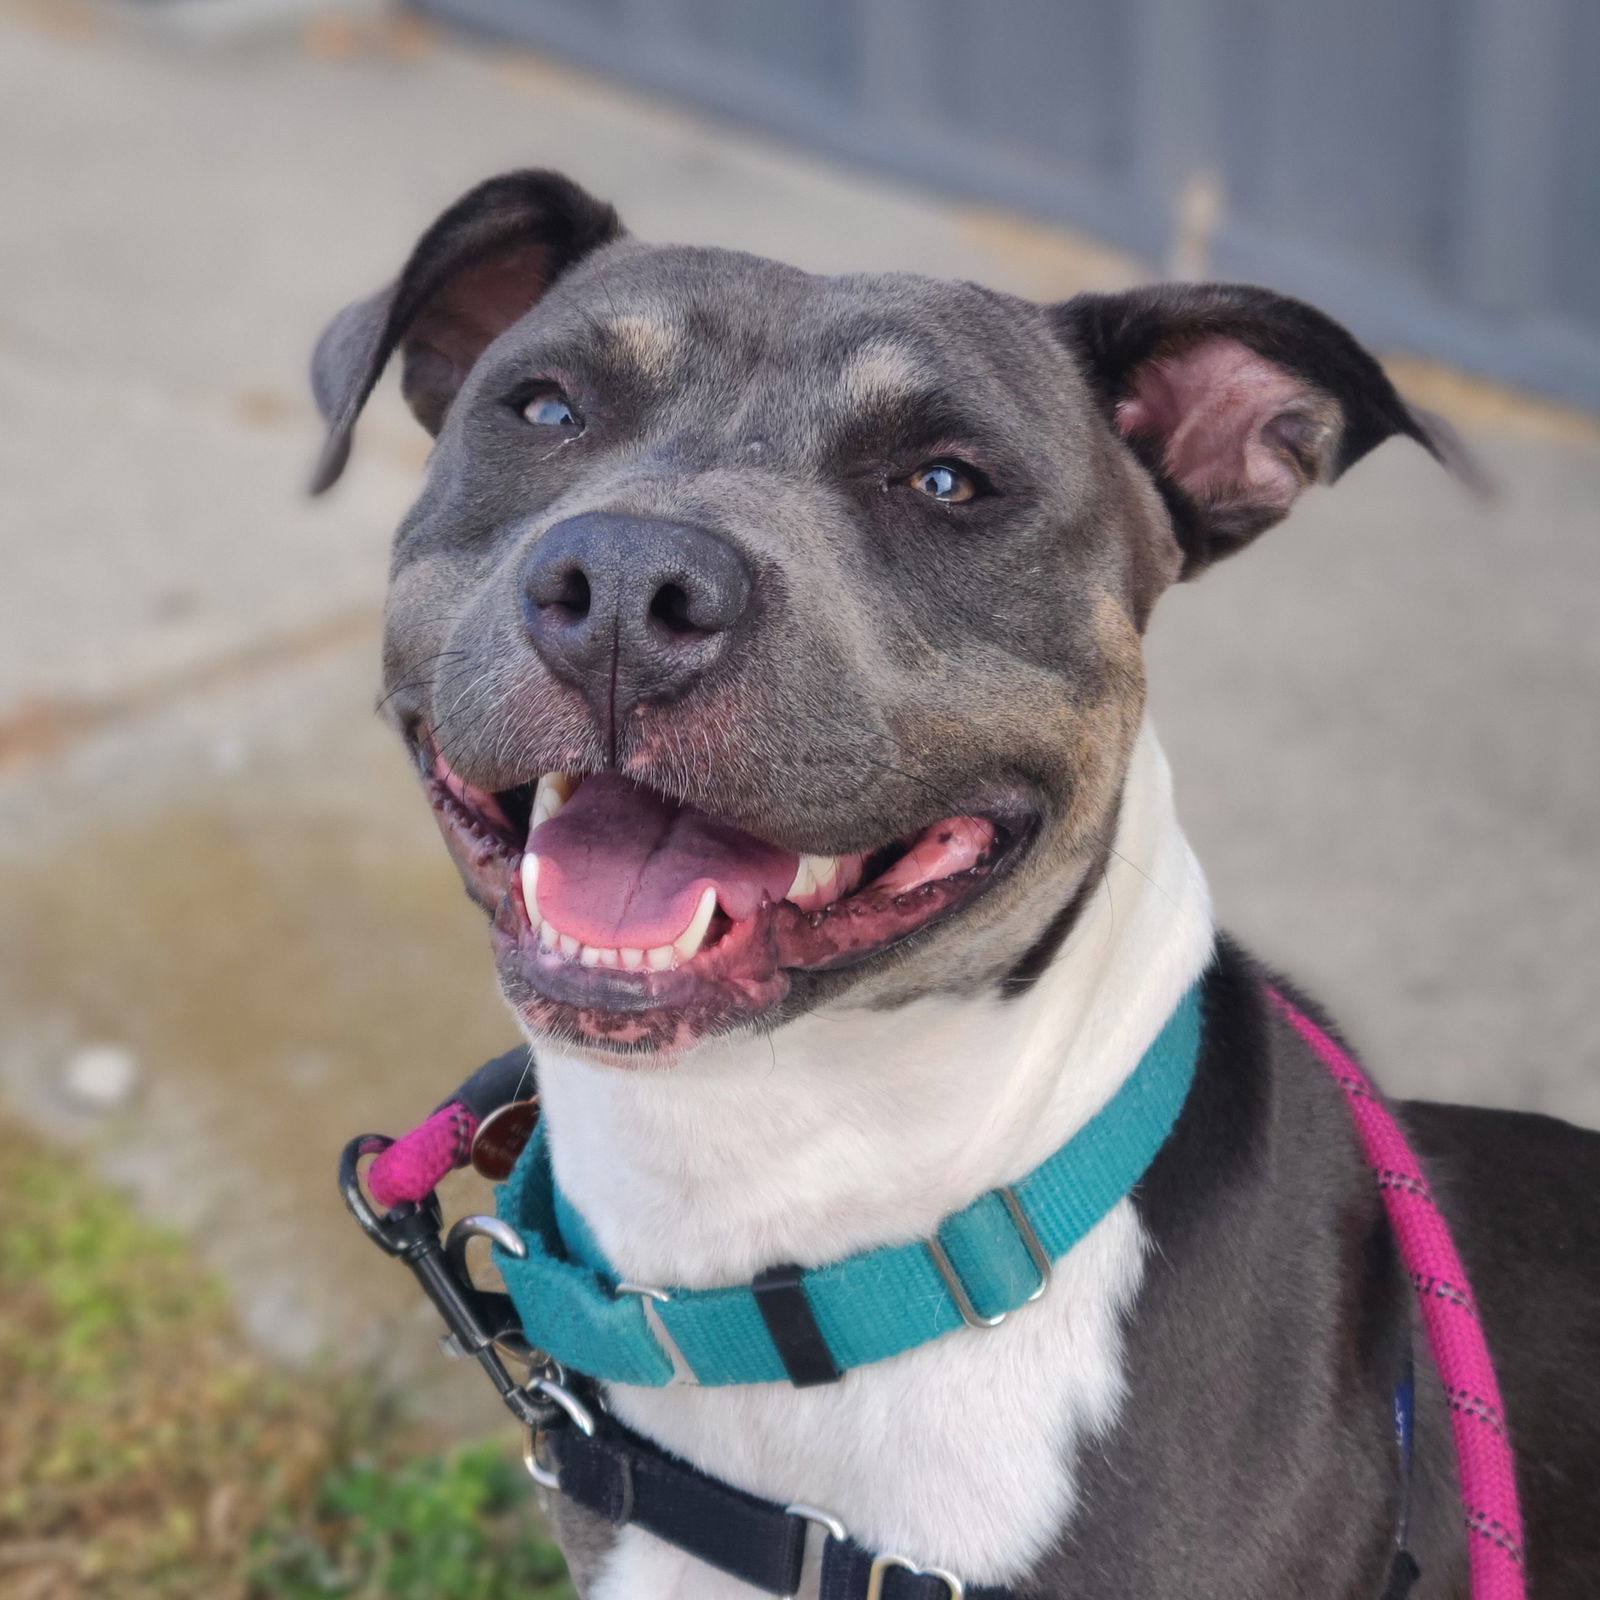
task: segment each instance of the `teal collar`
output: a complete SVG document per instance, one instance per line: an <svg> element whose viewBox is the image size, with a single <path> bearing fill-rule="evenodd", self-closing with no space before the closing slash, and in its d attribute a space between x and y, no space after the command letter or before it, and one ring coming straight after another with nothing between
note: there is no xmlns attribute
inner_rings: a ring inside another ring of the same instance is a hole
<svg viewBox="0 0 1600 1600"><path fill-rule="evenodd" d="M652 1311L700 1385L782 1381L811 1382L903 1353L967 1324L988 1327L1045 1291L1050 1269L1138 1184L1170 1132L1192 1084L1202 1028L1199 983L1184 996L1137 1066L1105 1107L1051 1156L1011 1187L988 1192L942 1222L931 1239L868 1250L816 1269L779 1269L750 1284L709 1290L651 1289ZM520 1234L527 1253L518 1259L496 1245L493 1255L531 1343L582 1375L608 1382L661 1387L673 1376L673 1362L646 1316L643 1293L620 1286L585 1224L555 1186L543 1131L537 1129L508 1180L497 1192L497 1214Z"/></svg>

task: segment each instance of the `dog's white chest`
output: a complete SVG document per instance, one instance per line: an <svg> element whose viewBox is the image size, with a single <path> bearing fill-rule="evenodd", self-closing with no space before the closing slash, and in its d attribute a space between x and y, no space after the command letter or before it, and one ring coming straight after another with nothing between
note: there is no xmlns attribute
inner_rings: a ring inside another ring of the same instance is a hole
<svg viewBox="0 0 1600 1600"><path fill-rule="evenodd" d="M613 1408L626 1422L716 1474L779 1501L800 1500L835 1513L864 1547L949 1568L971 1584L1015 1579L1054 1542L1074 1506L1074 1465L1080 1441L1110 1425L1121 1396L1120 1323L1142 1276L1143 1238L1133 1207L1124 1201L1058 1265L1051 1291L992 1330L963 1330L886 1362L854 1371L836 1385L799 1391L782 1385L614 1391ZM597 1600L735 1600L759 1592L709 1569L638 1529L623 1532L594 1591ZM815 1535L804 1594L815 1594Z"/></svg>
<svg viewBox="0 0 1600 1600"><path fill-rule="evenodd" d="M1146 736L1129 769L1114 861L1059 957L1023 999L931 997L891 1012L804 1016L773 1037L703 1051L679 1069L625 1073L542 1052L541 1086L556 1177L619 1275L635 1282L698 1288L746 1281L777 1261L819 1265L867 1249L925 1238L976 1195L1024 1176L1097 1112L1126 1078L1208 958L1213 934L1206 886L1173 819L1165 762ZM771 1501L806 1503L835 1515L864 1548L946 1568L971 1585L1013 1582L1062 1535L1075 1509L1075 1467L1084 1443L1112 1425L1123 1393L1122 1329L1143 1273L1144 1239L1134 1206L1124 1199L1056 1266L1050 1291L991 1330L962 1329L825 1386L797 1390L785 1384L613 1390L618 1417L707 1472ZM593 1600L742 1599L755 1593L634 1528L623 1530L592 1592Z"/></svg>

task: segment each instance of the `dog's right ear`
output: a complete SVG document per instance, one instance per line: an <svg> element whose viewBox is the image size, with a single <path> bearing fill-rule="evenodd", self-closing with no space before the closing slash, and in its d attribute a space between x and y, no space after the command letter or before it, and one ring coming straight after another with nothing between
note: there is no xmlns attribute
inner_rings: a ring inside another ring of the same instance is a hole
<svg viewBox="0 0 1600 1600"><path fill-rule="evenodd" d="M443 213L420 238L396 281L371 297L344 308L324 330L314 351L311 373L313 392L329 431L310 486L315 495L336 482L348 458L355 423L396 347L402 350L402 390L410 408L431 434L439 432L450 404L480 354L494 338L527 312L564 271L595 249L625 233L614 209L561 175L545 171L520 171L493 178L474 188Z"/></svg>

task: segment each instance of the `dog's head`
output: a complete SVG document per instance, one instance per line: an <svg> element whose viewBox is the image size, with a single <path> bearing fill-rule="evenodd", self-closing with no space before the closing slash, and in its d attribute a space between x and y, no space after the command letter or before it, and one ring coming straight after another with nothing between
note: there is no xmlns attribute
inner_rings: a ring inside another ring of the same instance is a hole
<svg viewBox="0 0 1600 1600"><path fill-rule="evenodd" d="M397 350L408 404L437 440L423 493L396 537L385 646L386 704L417 755L427 793L471 896L491 915L503 989L528 1028L604 1054L675 1053L716 1032L776 1024L827 1000L887 1006L925 993L1023 983L1071 920L1073 902L1108 850L1122 776L1142 714L1141 636L1157 596L1280 521L1303 487L1331 479L1392 433L1440 445L1347 332L1313 309L1257 288L1165 286L1040 306L970 285L899 274L826 278L737 252L638 243L609 208L558 175L527 171L493 179L462 198L424 234L394 284L336 317L315 352L314 385L330 430L316 488L339 476L362 403Z"/></svg>

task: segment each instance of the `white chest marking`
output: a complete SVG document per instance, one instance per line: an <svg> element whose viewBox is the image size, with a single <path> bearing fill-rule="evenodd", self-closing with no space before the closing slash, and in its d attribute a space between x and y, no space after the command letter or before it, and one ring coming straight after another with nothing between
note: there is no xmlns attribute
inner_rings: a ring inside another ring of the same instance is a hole
<svg viewBox="0 0 1600 1600"><path fill-rule="evenodd" d="M1109 1100L1207 960L1213 935L1206 885L1174 818L1166 762L1147 728L1129 766L1115 854L1106 880L1048 972L1018 1001L930 999L891 1012L816 1012L767 1039L704 1049L669 1072L619 1071L541 1051L541 1089L556 1176L618 1271L632 1280L697 1287L742 1281L777 1260L827 1261L864 1248L925 1237L942 1217L1035 1166ZM1074 1511L1077 1447L1110 1426L1122 1398L1121 1326L1142 1277L1145 1241L1133 1207L1124 1200L1057 1265L1050 1293L990 1331L962 1330L825 1386L613 1387L608 1400L618 1417L709 1472L764 1497L830 1509L866 1547L949 1568L973 1584L1013 1581L1056 1540ZM634 1528L620 1534L591 1600L750 1600L756 1593Z"/></svg>

